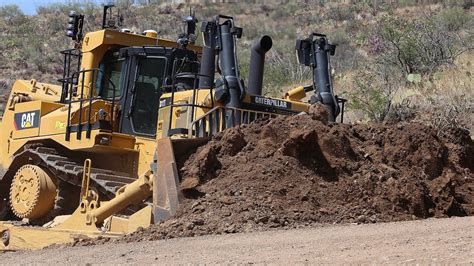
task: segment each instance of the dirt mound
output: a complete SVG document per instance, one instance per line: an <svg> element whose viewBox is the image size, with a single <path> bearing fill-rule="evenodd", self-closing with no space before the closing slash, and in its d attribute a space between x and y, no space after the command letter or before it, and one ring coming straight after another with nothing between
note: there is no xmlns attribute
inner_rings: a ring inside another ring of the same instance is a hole
<svg viewBox="0 0 474 266"><path fill-rule="evenodd" d="M301 114L291 117L280 117L270 120L264 120L228 130L216 136L206 145L201 147L186 160L180 171L185 188L191 188L199 182L199 186L186 190L184 200L177 215L158 226L140 230L119 240L128 241L152 240L177 237L265 230L272 228L292 228L323 223L368 223L436 217L474 215L474 184L473 179L474 145L467 131L451 130L445 138L439 138L433 129L420 124L366 125L329 124L314 115Z"/></svg>

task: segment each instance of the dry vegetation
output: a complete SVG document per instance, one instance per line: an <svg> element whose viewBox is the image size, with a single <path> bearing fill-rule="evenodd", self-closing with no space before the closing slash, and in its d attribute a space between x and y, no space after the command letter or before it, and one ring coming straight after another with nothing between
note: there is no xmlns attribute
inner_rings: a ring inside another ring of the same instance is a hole
<svg viewBox="0 0 474 266"><path fill-rule="evenodd" d="M332 42L339 44L334 59L336 93L350 100L348 118L352 121L367 121L388 122L404 120L417 120L436 127L441 132L448 127L457 126L474 131L473 118L474 98L472 74L474 27L472 1L432 1L428 4L421 4L417 1L375 1L366 0L342 3L329 1L259 1L253 3L213 4L194 4L199 21L211 19L216 13L234 15L239 26L244 27L244 36L239 42L239 58L243 77L247 76L250 48L254 40L267 33L274 39L274 46L268 56L265 77L265 94L278 97L287 89L297 84L310 83L311 73L308 69L297 64L294 54L294 45L296 38L303 38L313 31L327 33ZM72 46L64 34L68 12L72 9L86 14L86 31L98 29L101 19L101 8L90 4L63 5L58 4L39 8L37 16L26 16L15 6L0 6L0 94L6 94L16 79L36 79L54 83L61 74L62 64L58 50ZM189 6L152 3L155 1L122 1L117 2L125 19L124 26L135 31L155 29L163 36L174 39L182 30L181 18L187 14Z"/></svg>

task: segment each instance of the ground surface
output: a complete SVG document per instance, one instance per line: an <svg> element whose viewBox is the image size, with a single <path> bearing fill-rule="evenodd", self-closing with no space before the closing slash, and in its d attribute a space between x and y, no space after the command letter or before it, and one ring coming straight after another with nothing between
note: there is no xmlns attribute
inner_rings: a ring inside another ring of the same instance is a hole
<svg viewBox="0 0 474 266"><path fill-rule="evenodd" d="M199 263L213 264L218 263L273 263L277 264L300 263L446 263L454 264L461 263L474 263L474 217L464 217L462 218L432 219L402 222L356 225L335 225L305 229L295 229L283 231L274 231L174 239L149 242L110 244L82 247L66 247L58 249L48 249L30 252L0 253L1 264L60 263L141 263L164 263L168 264Z"/></svg>

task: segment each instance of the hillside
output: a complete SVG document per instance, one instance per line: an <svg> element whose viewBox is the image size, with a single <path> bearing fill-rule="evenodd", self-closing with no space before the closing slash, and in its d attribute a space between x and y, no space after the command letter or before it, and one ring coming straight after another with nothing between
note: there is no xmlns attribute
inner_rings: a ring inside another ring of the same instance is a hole
<svg viewBox="0 0 474 266"><path fill-rule="evenodd" d="M418 4L414 1L351 1L344 3L335 3L323 1L270 1L256 4L193 4L199 21L210 20L215 14L227 14L235 16L237 25L245 29L238 48L242 78L247 76L250 47L254 40L267 33L274 39L274 48L268 53L264 84L266 95L279 96L293 86L312 82L309 69L297 64L294 54L294 43L297 38L303 38L313 31L326 33L332 42L338 44L336 55L332 60L335 71L335 89L337 94L349 99L348 121L365 121L388 122L404 120L417 120L442 130L455 125L473 131L474 95L472 73L474 26L472 1L450 1L449 5L440 0L438 4ZM101 7L90 4L63 5L57 4L38 8L38 15L26 16L15 6L0 6L0 94L6 95L16 79L34 79L54 83L62 73L62 59L58 51L72 46L71 41L64 35L69 10L74 10L86 14L86 31L98 29L101 21ZM118 1L125 27L138 32L148 29L157 30L161 36L173 39L182 31L182 19L189 11L189 4L132 4L126 1Z"/></svg>

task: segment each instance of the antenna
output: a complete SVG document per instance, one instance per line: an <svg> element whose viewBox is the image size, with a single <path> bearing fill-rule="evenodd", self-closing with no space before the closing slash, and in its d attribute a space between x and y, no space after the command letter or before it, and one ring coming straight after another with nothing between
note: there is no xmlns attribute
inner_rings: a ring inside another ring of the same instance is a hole
<svg viewBox="0 0 474 266"><path fill-rule="evenodd" d="M189 43L194 44L197 38L196 29L196 25L198 21L196 17L195 16L195 10L194 12L190 6L190 11L188 16L183 19L183 21L185 24L185 32L179 35L178 40L178 44L179 44L184 47L186 47Z"/></svg>

